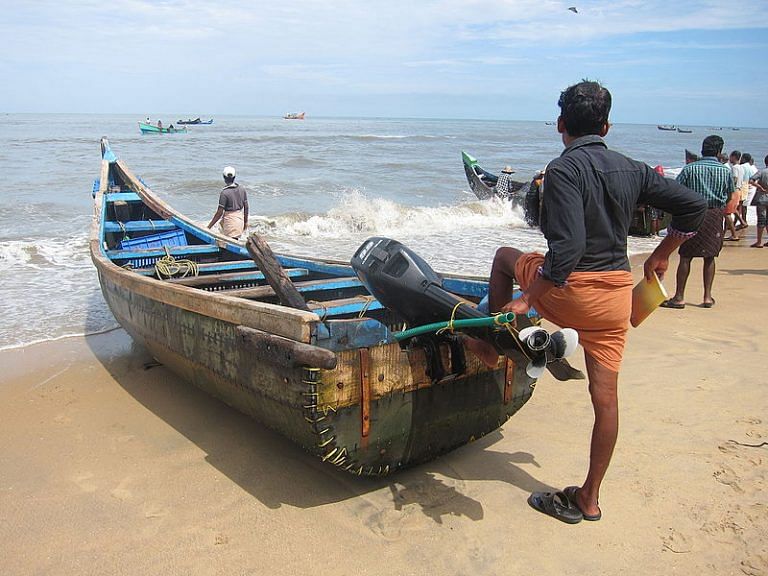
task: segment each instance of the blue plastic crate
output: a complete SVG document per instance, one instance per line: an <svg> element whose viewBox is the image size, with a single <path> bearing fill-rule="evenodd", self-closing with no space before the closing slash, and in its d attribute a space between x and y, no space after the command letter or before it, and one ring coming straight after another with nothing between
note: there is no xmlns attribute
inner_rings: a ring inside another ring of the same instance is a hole
<svg viewBox="0 0 768 576"><path fill-rule="evenodd" d="M120 250L129 249L145 249L169 246L182 246L186 245L186 238L183 230L178 229L172 231L143 236L138 238L122 240L119 246Z"/></svg>

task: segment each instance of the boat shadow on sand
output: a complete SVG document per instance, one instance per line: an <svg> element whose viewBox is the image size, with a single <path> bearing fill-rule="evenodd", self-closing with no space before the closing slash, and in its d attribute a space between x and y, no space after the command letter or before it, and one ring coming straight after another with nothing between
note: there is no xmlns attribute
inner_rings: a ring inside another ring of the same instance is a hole
<svg viewBox="0 0 768 576"><path fill-rule="evenodd" d="M93 353L113 378L132 398L190 441L205 453L205 461L266 506L274 510L286 504L300 508L310 508L346 501L372 530L384 533L418 511L438 524L447 516L463 516L476 522L484 517L483 503L467 495L467 482L492 480L508 483L525 492L553 489L532 476L518 465L538 465L533 455L525 452L510 453L490 450L504 435L497 430L436 460L380 478L358 478L330 467L309 455L289 440L182 380L169 370L157 364L144 347L136 343L120 328L93 339L86 339Z"/></svg>

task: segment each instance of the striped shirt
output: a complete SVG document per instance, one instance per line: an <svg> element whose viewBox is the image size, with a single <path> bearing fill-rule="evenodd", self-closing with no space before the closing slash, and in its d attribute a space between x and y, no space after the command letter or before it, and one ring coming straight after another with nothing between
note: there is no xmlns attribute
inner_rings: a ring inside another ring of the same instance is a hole
<svg viewBox="0 0 768 576"><path fill-rule="evenodd" d="M722 164L714 157L705 157L697 161L685 165L676 179L679 183L697 192L707 201L708 208L723 208L735 190L732 172L727 166Z"/></svg>

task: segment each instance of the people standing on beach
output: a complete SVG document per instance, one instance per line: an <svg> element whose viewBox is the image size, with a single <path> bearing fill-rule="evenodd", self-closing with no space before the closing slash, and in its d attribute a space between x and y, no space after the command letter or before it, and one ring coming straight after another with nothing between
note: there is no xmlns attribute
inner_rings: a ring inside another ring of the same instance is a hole
<svg viewBox="0 0 768 576"><path fill-rule="evenodd" d="M741 154L739 151L732 151L729 156L729 160L727 165L730 169L734 180L734 186L735 192L728 200L724 209L724 221L726 229L730 232L730 236L724 236L723 240L730 241L737 241L741 239L736 232L741 229L735 224L741 216L738 205L739 201L740 187L743 180L743 171L740 164Z"/></svg>
<svg viewBox="0 0 768 576"><path fill-rule="evenodd" d="M679 247L679 262L676 275L676 291L674 297L660 304L662 307L680 309L685 308L685 291L692 258L703 257L703 279L704 291L702 307L711 308L716 303L711 293L716 270L715 260L722 248L723 237L724 207L735 192L734 182L731 171L727 166L722 164L718 159L724 145L723 139L716 135L710 135L703 140L700 160L684 166L677 178L678 182L700 194L707 204L706 216L697 234Z"/></svg>
<svg viewBox="0 0 768 576"><path fill-rule="evenodd" d="M227 165L223 170L223 175L225 186L220 192L219 205L207 228L211 228L221 219L221 229L224 235L237 239L247 230L249 210L247 196L247 191L245 187L235 182L236 174L235 168Z"/></svg>
<svg viewBox="0 0 768 576"><path fill-rule="evenodd" d="M562 91L558 104L561 112L556 124L566 150L547 166L546 190L542 197L541 228L549 246L546 254L528 253L509 247L499 248L494 258L489 285L490 311L524 314L532 307L544 318L560 326L576 328L583 347L595 420L592 434L589 469L582 486L571 486L554 493L533 492L527 501L537 510L568 523L600 519L599 491L613 454L618 432L617 384L630 317L633 280L627 255L627 238L636 204L651 204L673 215L668 233L645 262L645 277L650 280L654 273L663 278L670 254L688 238L694 235L704 217L706 204L699 195L674 181L664 178L647 165L608 149L603 139L609 130L610 92L598 83L586 80ZM495 365L498 358L496 350L482 340L467 338L467 347L485 363ZM515 280L524 291L518 299L512 299Z"/></svg>
<svg viewBox="0 0 768 576"><path fill-rule="evenodd" d="M742 161L742 155L738 150L731 153L730 159L736 192L736 200L737 208L733 215L733 222L737 231L747 228L748 224L745 217L742 213L743 202L745 201L748 194L748 182L749 178L746 174L746 167Z"/></svg>
<svg viewBox="0 0 768 576"><path fill-rule="evenodd" d="M768 233L768 154L764 159L765 168L753 175L750 181L756 188L756 192L750 204L756 206L757 216L757 241L750 246L754 248L760 248L768 246L768 242L762 243L764 230Z"/></svg>
<svg viewBox="0 0 768 576"><path fill-rule="evenodd" d="M511 176L514 172L511 166L507 165L502 170L498 178L495 190L496 195L502 198L507 198L512 191L512 178Z"/></svg>
<svg viewBox="0 0 768 576"><path fill-rule="evenodd" d="M741 205L743 217L746 222L747 216L747 208L751 203L756 192L756 188L750 180L758 171L757 167L754 164L754 159L750 153L744 153L742 156L742 164L744 172L744 178L747 184L747 195Z"/></svg>

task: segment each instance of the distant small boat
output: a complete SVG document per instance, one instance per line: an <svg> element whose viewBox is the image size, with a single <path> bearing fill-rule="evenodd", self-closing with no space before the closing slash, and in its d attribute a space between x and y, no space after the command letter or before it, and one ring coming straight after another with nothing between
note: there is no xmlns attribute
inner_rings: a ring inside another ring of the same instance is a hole
<svg viewBox="0 0 768 576"><path fill-rule="evenodd" d="M285 119L304 120L305 116L305 112L300 112L298 113L287 113L282 117Z"/></svg>
<svg viewBox="0 0 768 576"><path fill-rule="evenodd" d="M678 126L677 131L679 133L692 133L693 131L694 130L690 130L679 128Z"/></svg>
<svg viewBox="0 0 768 576"><path fill-rule="evenodd" d="M162 127L162 128L152 124L148 124L144 122L139 122L139 127L142 134L153 133L164 133L162 134L171 133L185 133L187 130L187 128L183 126L179 128L173 127L172 125L168 127Z"/></svg>
<svg viewBox="0 0 768 576"><path fill-rule="evenodd" d="M206 121L202 121L200 117L194 119L181 120L181 119L177 121L177 124L184 125L208 125L213 124L213 118Z"/></svg>
<svg viewBox="0 0 768 576"><path fill-rule="evenodd" d="M554 125L557 124L553 121L545 121L545 124L548 125Z"/></svg>
<svg viewBox="0 0 768 576"><path fill-rule="evenodd" d="M669 131L673 131L677 130L677 126L675 125L657 125L658 130Z"/></svg>

